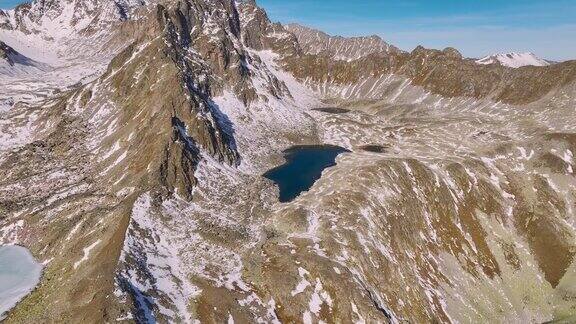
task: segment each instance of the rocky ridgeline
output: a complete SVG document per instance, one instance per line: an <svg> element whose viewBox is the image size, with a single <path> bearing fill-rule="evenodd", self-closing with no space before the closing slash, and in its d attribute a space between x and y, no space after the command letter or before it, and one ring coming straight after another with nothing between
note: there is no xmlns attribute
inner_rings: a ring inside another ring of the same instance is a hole
<svg viewBox="0 0 576 324"><path fill-rule="evenodd" d="M415 86L420 86L433 93L448 97L470 97L478 99L486 98L513 104L524 104L538 100L558 87L573 82L576 77L576 63L572 61L561 63L557 66L537 67L526 67L519 69L514 69L497 64L487 65L477 65L474 60L465 58L456 50L452 48L441 50L427 49L420 46L409 53L398 50L375 50L372 46L362 54L350 56L347 61L332 60L336 54L328 45L342 43L338 47L353 48L359 53L365 45L358 45L357 39L345 39L325 35L321 32L306 28L295 26L289 28L303 45L305 55L299 58L287 57L287 66L298 77L304 80L309 79L315 84L327 83L339 87L346 85L357 85L367 78L375 78L370 82L361 85L369 88L378 85L376 76L392 74L405 77ZM320 39L317 35L323 35Z"/></svg>

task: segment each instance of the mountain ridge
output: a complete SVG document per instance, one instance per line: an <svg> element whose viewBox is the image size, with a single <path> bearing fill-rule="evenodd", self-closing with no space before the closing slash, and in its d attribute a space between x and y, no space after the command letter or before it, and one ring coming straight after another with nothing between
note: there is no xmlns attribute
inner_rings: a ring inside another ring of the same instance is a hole
<svg viewBox="0 0 576 324"><path fill-rule="evenodd" d="M400 51L376 52L349 62L330 62L330 57L326 58L321 55L315 55L322 49L309 49L304 58L305 62L299 62L300 58L292 59L288 64L299 78L312 80L316 83L327 82L337 88L346 86L355 87L355 91L363 91L356 86L363 78L373 78L363 83L363 87L376 91L376 95L385 91L377 82L380 75L393 74L408 78L412 85L423 87L427 90L443 96L454 97L490 98L496 101L515 104L523 104L538 100L544 96L557 86L571 82L575 77L574 73L575 61L562 62L560 66L537 67L511 71L506 67L495 65L483 65L475 64L474 60L464 58L457 50L450 48L442 50L429 49L419 46L410 53ZM309 28L300 33L296 28L293 31L301 43L306 43L316 32L311 33ZM320 72L318 76L306 72L316 70ZM322 80L328 74L332 80ZM346 96L357 96L353 92ZM361 95L373 97L371 93ZM305 65L306 69L299 69ZM531 80L526 84L526 79ZM523 90L530 87L529 91Z"/></svg>
<svg viewBox="0 0 576 324"><path fill-rule="evenodd" d="M334 59L338 60L351 61L359 59L367 55L378 52L399 52L400 50L384 41L383 39L376 35L364 37L356 37L348 38L340 36L331 36L321 31L298 24L286 24L286 29L294 34L299 35L300 45L303 46L305 51L311 54L321 54L328 55Z"/></svg>

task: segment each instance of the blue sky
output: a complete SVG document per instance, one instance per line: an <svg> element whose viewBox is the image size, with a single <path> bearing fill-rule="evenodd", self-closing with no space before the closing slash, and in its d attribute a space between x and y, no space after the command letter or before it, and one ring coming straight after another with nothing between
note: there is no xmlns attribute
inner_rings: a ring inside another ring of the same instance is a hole
<svg viewBox="0 0 576 324"><path fill-rule="evenodd" d="M351 36L377 34L392 44L409 51L420 44L431 48L457 47L465 56L478 57L497 52L520 51L531 51L544 58L558 60L576 59L576 0L257 0L268 12L272 20L285 23L298 22L336 35ZM23 1L15 0L0 0L0 8L10 8Z"/></svg>
<svg viewBox="0 0 576 324"><path fill-rule="evenodd" d="M24 2L23 1L15 0L0 0L0 9L8 9L13 7L20 3Z"/></svg>

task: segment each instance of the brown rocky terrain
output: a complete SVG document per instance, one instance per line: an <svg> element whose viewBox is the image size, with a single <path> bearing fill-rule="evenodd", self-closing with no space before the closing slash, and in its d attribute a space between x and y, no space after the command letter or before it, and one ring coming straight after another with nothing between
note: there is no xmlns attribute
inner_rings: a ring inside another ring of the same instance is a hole
<svg viewBox="0 0 576 324"><path fill-rule="evenodd" d="M332 40L331 36L305 28L272 23L254 1L200 0L117 1L56 0L37 2L0 15L0 40L17 50L25 44L63 45L55 51L29 51L34 60L51 64L51 73L10 77L20 88L5 88L0 94L15 103L0 114L0 242L26 246L45 267L39 286L8 314L6 323L73 322L231 322L387 322L448 323L569 321L576 312L576 219L575 136L576 72L572 61L545 67L506 68L500 65L479 65L450 48L442 51L419 48L407 54L374 37ZM278 189L261 174L282 162L280 151L296 144L331 144L348 148L309 190L288 203L278 203ZM62 21L66 34L46 29L47 22Z"/></svg>

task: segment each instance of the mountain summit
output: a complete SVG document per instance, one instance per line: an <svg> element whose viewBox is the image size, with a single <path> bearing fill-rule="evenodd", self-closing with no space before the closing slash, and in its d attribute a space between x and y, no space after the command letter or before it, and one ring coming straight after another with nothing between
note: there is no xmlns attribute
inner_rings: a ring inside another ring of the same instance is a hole
<svg viewBox="0 0 576 324"><path fill-rule="evenodd" d="M550 61L547 61L537 57L534 53L518 53L512 52L510 53L500 54L496 54L488 56L476 61L476 63L484 65L491 64L500 64L504 66L513 68L517 68L525 66L546 66L551 65Z"/></svg>

